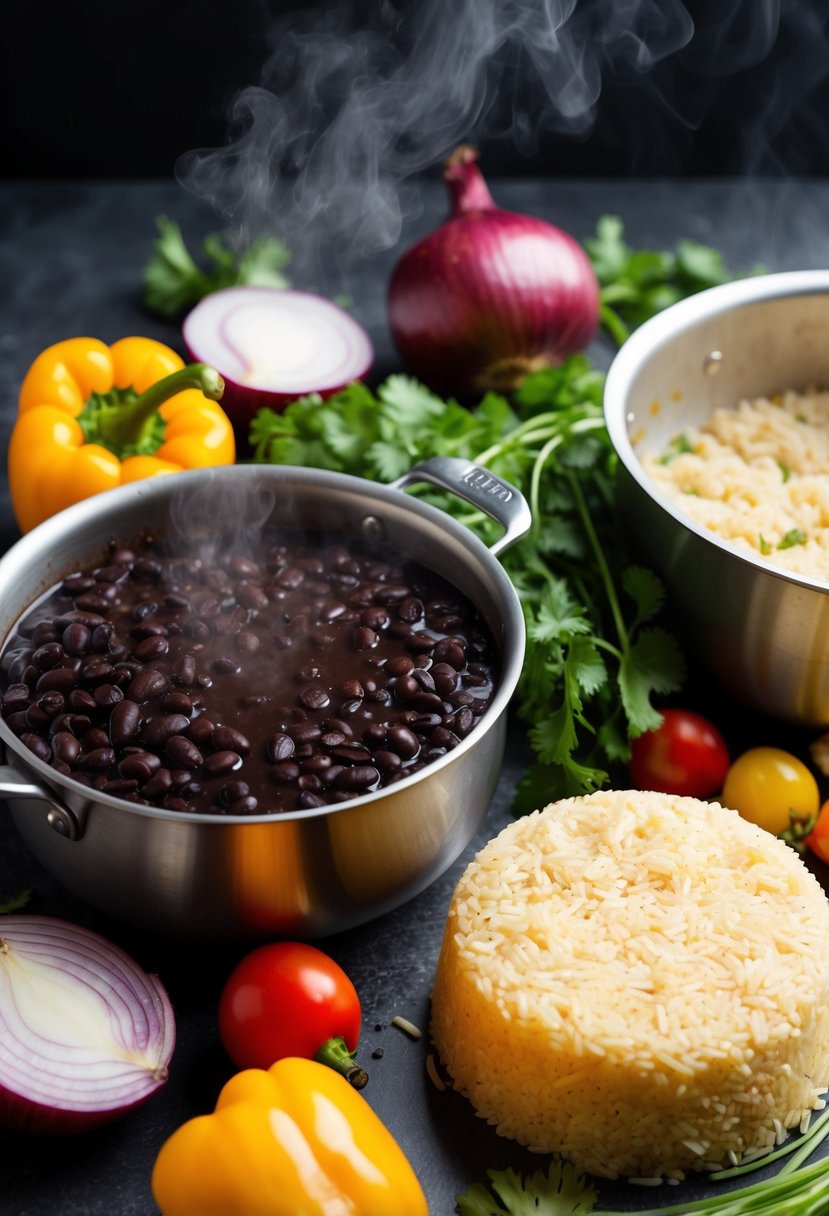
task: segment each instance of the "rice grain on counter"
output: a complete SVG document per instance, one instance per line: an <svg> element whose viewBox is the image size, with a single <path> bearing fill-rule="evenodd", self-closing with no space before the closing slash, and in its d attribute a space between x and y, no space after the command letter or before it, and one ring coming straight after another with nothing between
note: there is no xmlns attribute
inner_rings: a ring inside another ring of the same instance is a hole
<svg viewBox="0 0 829 1216"><path fill-rule="evenodd" d="M717 804L653 793L605 791L553 804L508 826L469 864L452 897L432 997L433 1042L453 1081L497 1131L539 1152L560 1152L582 1170L610 1177L679 1177L687 1170L716 1168L755 1150L765 1149L823 1105L820 1095L829 1085L829 906L816 879L788 845Z"/></svg>
<svg viewBox="0 0 829 1216"><path fill-rule="evenodd" d="M702 428L688 427L664 453L644 453L641 464L657 487L688 517L717 534L736 549L789 572L829 581L829 391L801 393L789 391L772 397L741 401L735 408L716 409Z"/></svg>

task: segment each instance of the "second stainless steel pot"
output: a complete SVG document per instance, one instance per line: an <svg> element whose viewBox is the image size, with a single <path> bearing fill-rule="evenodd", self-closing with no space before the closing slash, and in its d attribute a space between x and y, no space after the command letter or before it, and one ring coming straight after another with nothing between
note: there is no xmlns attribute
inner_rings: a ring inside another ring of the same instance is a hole
<svg viewBox="0 0 829 1216"><path fill-rule="evenodd" d="M766 713L803 724L829 726L829 585L823 580L790 574L740 551L689 518L652 483L640 461L642 451L663 452L669 441L686 427L701 425L715 408L788 389L800 391L829 385L829 270L760 276L709 290L668 309L635 332L616 357L607 378L604 417L620 462L620 510L642 554L666 579L678 628L690 651L698 651L708 668L737 698Z"/></svg>
<svg viewBox="0 0 829 1216"><path fill-rule="evenodd" d="M99 562L110 538L128 541L143 529L168 530L171 524L223 533L253 525L309 528L376 543L421 562L449 580L478 606L498 644L502 670L490 709L461 744L418 774L348 803L279 815L236 818L176 812L137 805L89 790L33 756L0 718L7 764L0 772L0 793L7 797L16 826L39 861L77 896L112 914L158 931L208 936L283 935L315 937L348 928L405 901L434 880L466 846L483 819L498 779L504 747L507 707L519 676L524 654L524 621L517 595L495 556L529 527L529 511L519 492L470 463L440 458L416 469L391 487L317 470L264 466L238 466L142 481L76 505L22 538L0 562L0 636L5 638L26 607L69 571ZM424 480L453 491L500 521L506 533L491 549L447 515L402 492L405 484Z"/></svg>

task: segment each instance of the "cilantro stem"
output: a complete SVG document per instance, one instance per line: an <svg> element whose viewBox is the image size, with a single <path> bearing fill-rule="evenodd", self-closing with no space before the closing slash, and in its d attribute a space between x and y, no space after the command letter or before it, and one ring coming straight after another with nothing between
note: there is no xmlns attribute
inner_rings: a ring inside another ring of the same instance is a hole
<svg viewBox="0 0 829 1216"><path fill-rule="evenodd" d="M603 549L598 538L578 480L571 471L566 471L581 520L589 541L605 590L619 641L623 652L628 650L630 642L613 581Z"/></svg>
<svg viewBox="0 0 829 1216"><path fill-rule="evenodd" d="M630 331L617 312L603 301L600 305L600 322L620 348L630 335Z"/></svg>

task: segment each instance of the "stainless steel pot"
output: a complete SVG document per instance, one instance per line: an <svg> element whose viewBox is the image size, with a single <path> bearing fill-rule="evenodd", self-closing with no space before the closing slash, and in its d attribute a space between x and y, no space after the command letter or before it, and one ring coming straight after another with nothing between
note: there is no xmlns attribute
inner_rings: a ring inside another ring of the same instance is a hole
<svg viewBox="0 0 829 1216"><path fill-rule="evenodd" d="M829 386L829 271L810 271L761 276L705 291L666 310L636 331L617 354L607 377L604 418L620 461L620 509L644 556L665 578L683 638L735 697L768 714L806 725L829 726L829 583L779 571L730 547L727 543L689 519L653 485L638 458L646 449L659 451L684 427L704 421L715 408L779 390Z"/></svg>
<svg viewBox="0 0 829 1216"><path fill-rule="evenodd" d="M74 894L111 914L160 932L220 936L284 935L315 938L369 919L409 899L440 875L468 843L484 818L498 779L504 748L507 707L521 670L526 636L518 596L495 556L523 535L531 523L528 506L518 491L468 462L440 457L417 468L390 487L320 470L252 465L200 471L136 483L76 504L25 536L0 561L0 636L5 638L26 607L69 572L97 562L111 536L126 542L143 529L168 530L170 523L224 532L255 517L260 526L297 525L382 544L430 567L466 594L482 613L500 648L501 678L490 708L462 743L426 769L386 789L334 806L283 814L229 819L143 807L90 790L36 758L0 720L7 763L0 771L0 796L6 797L16 826L37 859ZM490 549L448 515L401 491L418 480L450 490L501 522L506 532Z"/></svg>

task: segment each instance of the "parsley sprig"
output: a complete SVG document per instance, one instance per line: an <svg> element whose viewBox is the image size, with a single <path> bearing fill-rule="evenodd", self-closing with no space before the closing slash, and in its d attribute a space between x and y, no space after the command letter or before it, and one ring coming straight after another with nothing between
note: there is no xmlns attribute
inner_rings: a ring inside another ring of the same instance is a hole
<svg viewBox="0 0 829 1216"><path fill-rule="evenodd" d="M144 303L150 311L165 318L180 317L206 295L230 286L247 285L283 288L288 286L288 280L282 272L290 260L290 252L282 240L267 234L237 251L219 234L211 233L204 240L202 249L205 265L199 265L188 250L179 225L168 217L159 216L156 221L159 234L153 246L153 254L144 269Z"/></svg>
<svg viewBox="0 0 829 1216"><path fill-rule="evenodd" d="M673 251L633 250L624 242L622 221L618 216L607 215L599 220L595 237L586 239L583 243L597 276L600 287L600 314L603 327L617 344L621 345L636 327L663 309L685 297L728 281L732 278L719 251L688 239L678 241Z"/></svg>
<svg viewBox="0 0 829 1216"><path fill-rule="evenodd" d="M652 695L670 692L682 682L683 660L674 638L654 621L663 601L663 586L652 572L630 563L615 507L615 455L604 425L601 402L604 377L580 354L560 366L530 375L512 400L490 392L474 410L438 398L418 382L401 375L390 376L375 392L356 383L324 402L316 394L292 403L282 415L263 409L253 421L251 437L255 460L326 468L390 482L427 457L447 454L469 459L518 486L530 501L534 524L529 535L503 555L503 563L518 592L527 624L528 653L517 691L517 711L526 722L535 762L521 783L519 810L556 796L597 789L607 781L609 767L628 759L630 738L659 724ZM491 544L499 526L454 497L428 489L422 496L460 519Z"/></svg>

